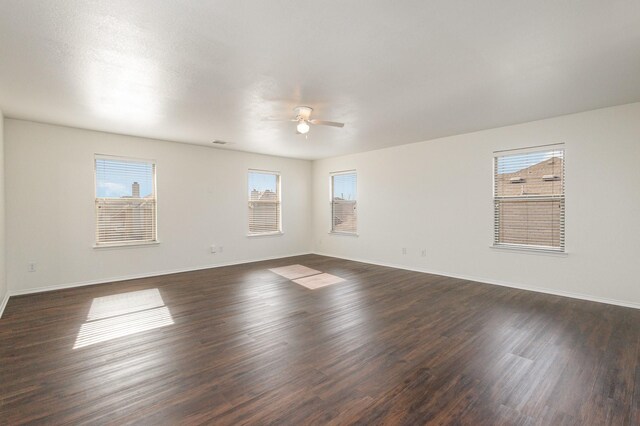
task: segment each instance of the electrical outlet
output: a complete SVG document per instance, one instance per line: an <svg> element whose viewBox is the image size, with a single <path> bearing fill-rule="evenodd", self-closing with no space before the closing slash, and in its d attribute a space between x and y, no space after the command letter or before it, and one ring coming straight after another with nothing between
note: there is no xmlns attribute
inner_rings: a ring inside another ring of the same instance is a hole
<svg viewBox="0 0 640 426"><path fill-rule="evenodd" d="M421 254L422 257L426 257L426 249L422 249Z"/></svg>
<svg viewBox="0 0 640 426"><path fill-rule="evenodd" d="M405 255L407 254L407 248L402 248L402 254Z"/></svg>
<svg viewBox="0 0 640 426"><path fill-rule="evenodd" d="M29 262L28 265L28 272L36 272L37 268L37 266L36 262Z"/></svg>
<svg viewBox="0 0 640 426"><path fill-rule="evenodd" d="M225 252L224 251L224 247L223 246L219 246L218 248L218 252L221 253Z"/></svg>
<svg viewBox="0 0 640 426"><path fill-rule="evenodd" d="M217 251L217 249L215 245L211 245L210 248L210 252L215 254Z"/></svg>

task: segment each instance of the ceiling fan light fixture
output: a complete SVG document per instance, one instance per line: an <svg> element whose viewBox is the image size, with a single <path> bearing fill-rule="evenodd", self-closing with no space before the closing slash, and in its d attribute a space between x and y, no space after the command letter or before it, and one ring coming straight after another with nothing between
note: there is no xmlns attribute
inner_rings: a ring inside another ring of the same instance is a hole
<svg viewBox="0 0 640 426"><path fill-rule="evenodd" d="M299 121L296 127L298 132L302 134L305 134L309 132L310 127L308 123L306 121L302 120L300 121Z"/></svg>

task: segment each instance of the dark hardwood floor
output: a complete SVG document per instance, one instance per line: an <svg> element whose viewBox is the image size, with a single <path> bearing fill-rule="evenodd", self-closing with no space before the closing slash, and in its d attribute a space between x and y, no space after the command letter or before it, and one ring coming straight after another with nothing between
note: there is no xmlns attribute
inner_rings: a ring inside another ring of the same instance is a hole
<svg viewBox="0 0 640 426"><path fill-rule="evenodd" d="M313 255L297 257L11 298L0 323L0 421L4 424L353 424L573 425L640 425L640 311L636 310ZM296 263L346 279L346 282L311 291L267 269ZM107 297L128 292L130 297Z"/></svg>

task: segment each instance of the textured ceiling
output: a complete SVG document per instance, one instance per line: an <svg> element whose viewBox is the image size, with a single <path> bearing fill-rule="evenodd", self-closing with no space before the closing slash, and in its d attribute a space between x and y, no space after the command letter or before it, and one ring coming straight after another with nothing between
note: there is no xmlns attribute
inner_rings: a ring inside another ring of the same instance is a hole
<svg viewBox="0 0 640 426"><path fill-rule="evenodd" d="M328 0L320 2L283 1L108 1L6 0L0 3L0 107L6 116L126 134L208 145L216 138L234 143L227 148L277 155L313 159L419 141L640 100L640 3L636 0L598 0L537 1L525 0L368 1ZM294 134L294 123L263 121L269 117L290 117L295 105L312 105L314 118L346 122L344 129L313 127L307 138Z"/></svg>

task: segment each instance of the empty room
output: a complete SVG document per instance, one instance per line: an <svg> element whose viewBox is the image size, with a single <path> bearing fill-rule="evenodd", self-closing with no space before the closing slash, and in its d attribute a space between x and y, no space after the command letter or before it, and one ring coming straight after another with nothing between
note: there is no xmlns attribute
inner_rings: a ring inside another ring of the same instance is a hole
<svg viewBox="0 0 640 426"><path fill-rule="evenodd" d="M0 425L88 425L640 425L640 3L636 0L447 1L329 0L316 3L287 0L0 0Z"/></svg>

